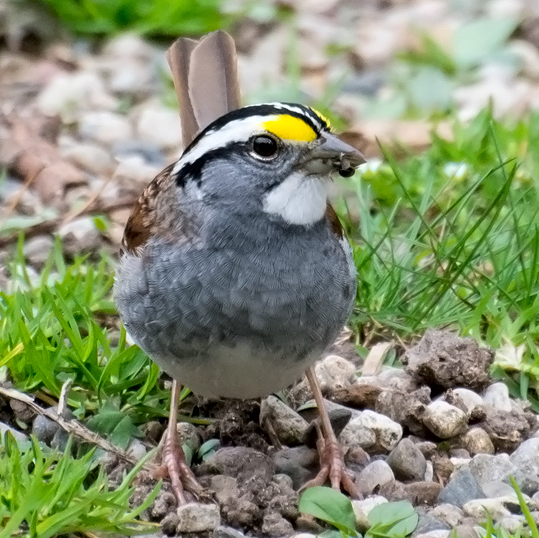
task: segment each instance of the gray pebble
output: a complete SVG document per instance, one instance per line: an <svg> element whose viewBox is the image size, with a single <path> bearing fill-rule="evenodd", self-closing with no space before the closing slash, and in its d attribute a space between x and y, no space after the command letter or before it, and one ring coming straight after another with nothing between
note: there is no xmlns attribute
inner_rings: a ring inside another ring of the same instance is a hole
<svg viewBox="0 0 539 538"><path fill-rule="evenodd" d="M507 385L501 382L499 382L491 385L486 389L483 395L483 401L486 408L502 411L511 412L512 410L511 402Z"/></svg>
<svg viewBox="0 0 539 538"><path fill-rule="evenodd" d="M520 445L513 453L510 457L510 461L517 469L514 476L517 483L524 493L531 496L539 490L539 438L534 437L527 440Z"/></svg>
<svg viewBox="0 0 539 538"><path fill-rule="evenodd" d="M39 441L45 443L49 446L54 436L60 427L57 423L41 415L37 415L34 420L32 426L32 433L36 436Z"/></svg>
<svg viewBox="0 0 539 538"><path fill-rule="evenodd" d="M510 475L514 474L517 470L516 466L512 463L506 454L493 455L483 454L478 454L469 462L469 469L481 486L488 483L498 481L504 481L508 480Z"/></svg>
<svg viewBox="0 0 539 538"><path fill-rule="evenodd" d="M282 473L287 475L292 479L293 483L294 489L298 489L309 480L315 476L318 469L319 460L318 455L316 450L303 446L287 448L278 451L273 455L273 459L276 473Z"/></svg>
<svg viewBox="0 0 539 538"><path fill-rule="evenodd" d="M370 463L359 473L357 483L360 492L365 496L371 495L375 489L382 486L395 481L395 477L393 471L385 461L377 460Z"/></svg>
<svg viewBox="0 0 539 538"><path fill-rule="evenodd" d="M438 503L448 503L461 508L467 502L471 500L485 498L485 495L478 482L469 469L465 467L455 472L448 483L442 490L438 498Z"/></svg>
<svg viewBox="0 0 539 538"><path fill-rule="evenodd" d="M451 528L447 523L437 518L430 514L420 514L418 524L414 532L415 535L425 534L433 531L442 530L450 530Z"/></svg>
<svg viewBox="0 0 539 538"><path fill-rule="evenodd" d="M29 442L29 437L25 434L0 421L0 435L3 436L7 430L10 432L18 443L24 443Z"/></svg>
<svg viewBox="0 0 539 538"><path fill-rule="evenodd" d="M239 531L231 527L224 526L220 526L214 530L213 534L213 538L245 538L245 535Z"/></svg>
<svg viewBox="0 0 539 538"><path fill-rule="evenodd" d="M309 425L307 421L277 397L271 395L261 401L260 414L260 424L264 427L267 421L271 426L275 434L281 443L288 446L295 446L303 443Z"/></svg>
<svg viewBox="0 0 539 538"><path fill-rule="evenodd" d="M354 447L359 446L365 449L371 449L377 451L389 451L394 448L402 437L403 430L401 425L384 415L369 410L365 410L358 416L353 417L340 434L339 438L342 444L346 447Z"/></svg>
<svg viewBox="0 0 539 538"><path fill-rule="evenodd" d="M396 478L403 481L412 480L422 480L426 471L426 460L422 453L410 439L402 439L395 448L389 455L386 461L393 471Z"/></svg>
<svg viewBox="0 0 539 538"><path fill-rule="evenodd" d="M54 241L52 237L48 235L42 235L26 240L23 247L23 252L26 259L31 263L36 265L40 265L46 262L54 245Z"/></svg>
<svg viewBox="0 0 539 538"><path fill-rule="evenodd" d="M294 534L294 529L291 523L287 520L278 512L271 512L265 514L263 518L262 532L265 536L279 538L290 536Z"/></svg>
<svg viewBox="0 0 539 538"><path fill-rule="evenodd" d="M445 522L450 528L454 528L462 521L463 517L463 511L458 507L451 504L443 503L433 508L430 513L431 515L441 521Z"/></svg>
<svg viewBox="0 0 539 538"><path fill-rule="evenodd" d="M212 504L188 503L178 507L176 511L178 519L177 531L180 533L212 531L220 526L220 517L219 506Z"/></svg>

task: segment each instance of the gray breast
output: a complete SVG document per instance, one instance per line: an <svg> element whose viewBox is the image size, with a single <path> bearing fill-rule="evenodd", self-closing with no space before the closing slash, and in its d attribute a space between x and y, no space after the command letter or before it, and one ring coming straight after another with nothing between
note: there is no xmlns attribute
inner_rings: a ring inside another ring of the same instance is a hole
<svg viewBox="0 0 539 538"><path fill-rule="evenodd" d="M265 358L258 362L257 371L262 379L280 367L284 372L288 368L296 378L335 338L350 314L356 290L356 280L349 248L343 246L323 222L309 229L298 229L283 236L282 230L267 229L262 233L213 237L213 241L174 249L157 241L149 245L141 258L126 256L119 266L115 291L118 308L123 321L132 338L165 370L188 385L191 372L193 381L216 374L225 348L228 366L233 361L235 349L241 349L243 362L246 352ZM257 392L267 393L282 388L282 376L273 376L277 380L264 383ZM243 387L240 379L239 387L230 389L234 394L217 394L227 396L250 397L253 391ZM199 393L213 393L214 389L205 390L204 383L196 381ZM245 379L245 385L253 384L253 379Z"/></svg>

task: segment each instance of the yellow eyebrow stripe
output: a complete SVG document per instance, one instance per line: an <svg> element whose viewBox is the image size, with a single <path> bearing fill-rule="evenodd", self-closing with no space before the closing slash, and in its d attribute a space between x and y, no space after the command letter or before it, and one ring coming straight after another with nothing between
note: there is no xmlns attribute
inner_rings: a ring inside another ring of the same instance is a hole
<svg viewBox="0 0 539 538"><path fill-rule="evenodd" d="M271 120L266 121L261 125L264 129L282 139L304 142L311 142L317 138L317 134L310 125L301 119L287 114L282 114Z"/></svg>

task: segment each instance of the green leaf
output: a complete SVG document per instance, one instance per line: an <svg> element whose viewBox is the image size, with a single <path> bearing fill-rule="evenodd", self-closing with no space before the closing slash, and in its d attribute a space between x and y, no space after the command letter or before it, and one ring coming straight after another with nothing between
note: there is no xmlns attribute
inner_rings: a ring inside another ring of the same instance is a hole
<svg viewBox="0 0 539 538"><path fill-rule="evenodd" d="M358 536L355 527L355 517L350 499L341 493L331 488L320 486L316 486L306 490L302 495L299 502L298 511L311 515L329 523L349 536Z"/></svg>
<svg viewBox="0 0 539 538"><path fill-rule="evenodd" d="M368 519L371 525L365 537L372 537L379 536L378 532L383 531L383 535L389 538L394 537L406 536L414 531L417 525L419 516L409 501L400 501L398 502L384 503L375 507L369 512Z"/></svg>

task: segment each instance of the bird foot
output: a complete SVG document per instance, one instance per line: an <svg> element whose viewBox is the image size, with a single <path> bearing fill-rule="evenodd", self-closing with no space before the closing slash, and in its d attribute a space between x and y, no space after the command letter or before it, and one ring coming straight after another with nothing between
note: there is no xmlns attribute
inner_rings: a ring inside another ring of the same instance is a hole
<svg viewBox="0 0 539 538"><path fill-rule="evenodd" d="M170 480L172 489L179 505L187 504L186 491L190 493L197 499L201 499L206 497L204 488L200 485L190 467L187 465L184 452L177 435L170 436L167 432L163 447L162 456L162 463L155 474L162 478L168 476Z"/></svg>
<svg viewBox="0 0 539 538"><path fill-rule="evenodd" d="M353 499L361 499L362 496L350 476L345 464L343 452L337 440L333 435L330 440L325 440L319 430L319 437L317 442L317 446L320 462L320 470L316 477L304 484L299 492L301 492L311 487L324 485L328 479L333 489L340 491L342 487Z"/></svg>

